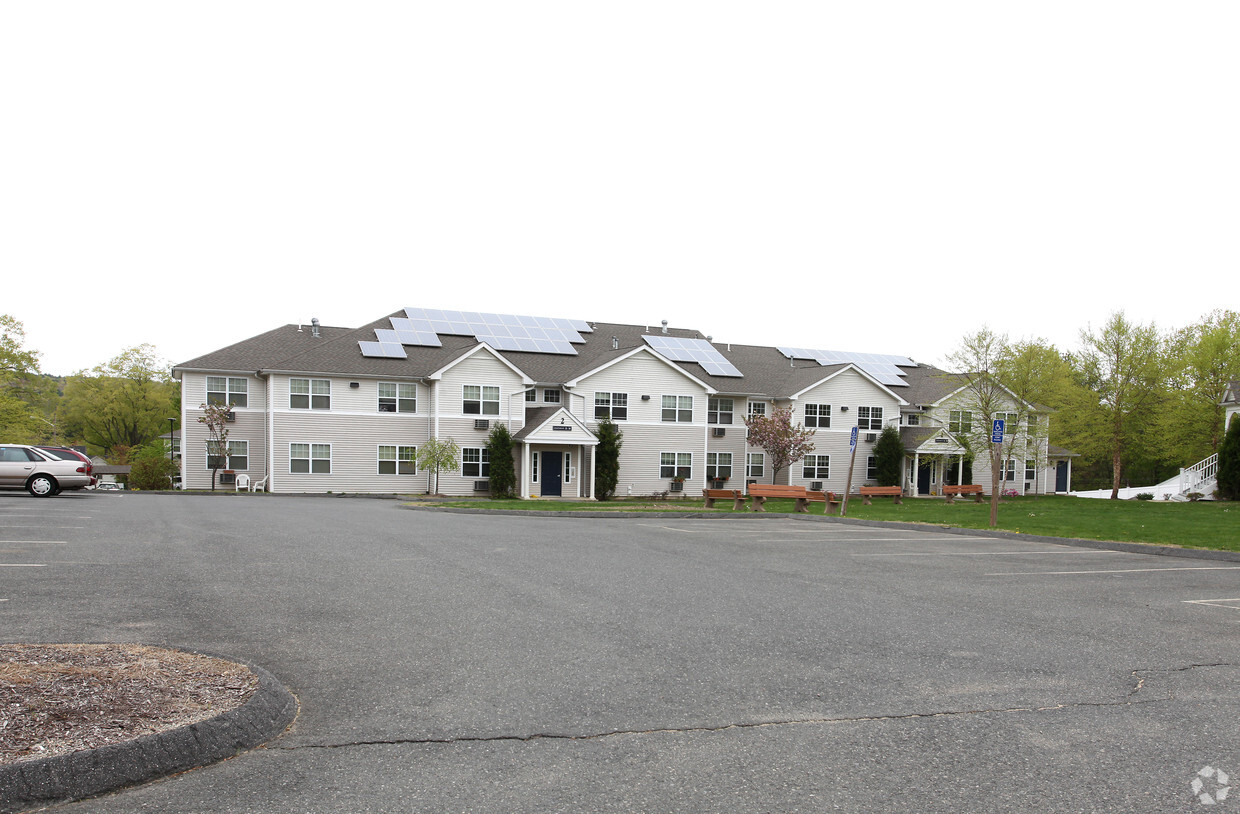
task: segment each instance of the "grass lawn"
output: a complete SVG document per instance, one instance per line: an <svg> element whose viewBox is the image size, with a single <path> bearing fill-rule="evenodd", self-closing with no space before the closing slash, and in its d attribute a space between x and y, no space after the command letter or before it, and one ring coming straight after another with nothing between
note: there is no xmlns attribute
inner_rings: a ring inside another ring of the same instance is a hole
<svg viewBox="0 0 1240 814"><path fill-rule="evenodd" d="M1213 501L1186 503L1163 501L1113 501L1054 496L1003 498L998 511L998 529L1040 535L1240 551L1240 503ZM989 504L958 500L950 505L941 499L905 499L902 505L895 505L888 499L875 499L873 506L864 506L859 498L849 498L848 516L852 518L909 522L978 529L989 529ZM546 511L712 511L730 513L730 504L706 510L701 499L654 501L647 499L623 499L606 502L575 502L543 500L496 500L444 502L445 506ZM793 512L793 500L767 500L767 512ZM822 504L813 504L812 513L821 514Z"/></svg>

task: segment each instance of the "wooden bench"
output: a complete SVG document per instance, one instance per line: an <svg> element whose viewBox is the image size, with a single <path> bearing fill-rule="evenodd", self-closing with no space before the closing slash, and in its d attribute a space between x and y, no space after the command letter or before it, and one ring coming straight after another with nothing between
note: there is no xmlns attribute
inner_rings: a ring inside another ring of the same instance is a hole
<svg viewBox="0 0 1240 814"><path fill-rule="evenodd" d="M733 500L733 511L743 509L745 497L742 491L738 489L705 489L703 493L705 500L705 508L714 508L714 504L715 500Z"/></svg>
<svg viewBox="0 0 1240 814"><path fill-rule="evenodd" d="M832 492L810 491L801 486L751 484L748 488L752 511L765 512L764 504L767 498L790 498L796 500L795 511L807 514L810 502L824 502L824 514L837 514L840 503Z"/></svg>
<svg viewBox="0 0 1240 814"><path fill-rule="evenodd" d="M981 503L983 499L983 495L984 487L978 483L971 485L944 485L943 492L947 503L952 503L956 496L974 495L976 503Z"/></svg>
<svg viewBox="0 0 1240 814"><path fill-rule="evenodd" d="M863 499L863 505L871 505L871 497L875 496L884 497L893 497L893 504L902 504L902 488L899 486L881 486L877 487L860 487L859 492Z"/></svg>

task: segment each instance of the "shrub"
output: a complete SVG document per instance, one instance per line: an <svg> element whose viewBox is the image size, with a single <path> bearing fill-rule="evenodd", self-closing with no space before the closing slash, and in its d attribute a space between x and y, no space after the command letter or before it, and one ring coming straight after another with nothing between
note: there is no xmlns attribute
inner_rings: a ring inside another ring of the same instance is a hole
<svg viewBox="0 0 1240 814"><path fill-rule="evenodd" d="M165 490L173 488L171 478L179 472L178 467L174 462L162 457L140 457L133 461L128 479L128 488L142 490Z"/></svg>
<svg viewBox="0 0 1240 814"><path fill-rule="evenodd" d="M613 499L618 482L620 450L622 446L623 432L609 419L604 419L599 422L597 430L598 443L595 449L595 471L594 496L600 501Z"/></svg>
<svg viewBox="0 0 1240 814"><path fill-rule="evenodd" d="M1136 500L1143 501L1149 501L1154 499L1154 495L1152 493L1144 492L1136 494Z"/></svg>
<svg viewBox="0 0 1240 814"><path fill-rule="evenodd" d="M495 498L513 498L516 485L516 477L512 452L512 437L506 425L498 421L490 431L487 447L490 464L489 473L489 485L491 496Z"/></svg>

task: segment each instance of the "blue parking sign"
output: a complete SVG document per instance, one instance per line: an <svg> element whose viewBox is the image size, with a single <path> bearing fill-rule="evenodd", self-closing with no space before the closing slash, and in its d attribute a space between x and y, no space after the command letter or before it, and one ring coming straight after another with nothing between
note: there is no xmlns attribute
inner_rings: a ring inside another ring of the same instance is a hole
<svg viewBox="0 0 1240 814"><path fill-rule="evenodd" d="M1005 430L1005 419L995 419L993 423L991 442L996 443L1002 443L1003 441Z"/></svg>
<svg viewBox="0 0 1240 814"><path fill-rule="evenodd" d="M851 428L850 439L850 452L855 451L857 445L858 439L858 427L854 426Z"/></svg>

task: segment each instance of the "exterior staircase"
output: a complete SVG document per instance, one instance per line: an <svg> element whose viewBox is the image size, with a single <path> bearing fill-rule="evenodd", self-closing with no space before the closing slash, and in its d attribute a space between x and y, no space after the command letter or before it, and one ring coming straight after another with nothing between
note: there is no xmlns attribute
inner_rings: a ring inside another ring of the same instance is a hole
<svg viewBox="0 0 1240 814"><path fill-rule="evenodd" d="M1188 501L1190 493L1200 493L1204 499L1213 499L1213 494L1217 486L1216 475L1218 463L1218 455L1214 454L1191 466L1181 469L1179 475L1152 486L1120 488L1118 495L1118 499L1135 499L1138 494L1145 493L1152 494L1155 500ZM1103 489L1083 492L1071 492L1073 496L1091 498L1110 498L1112 489Z"/></svg>

